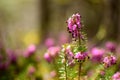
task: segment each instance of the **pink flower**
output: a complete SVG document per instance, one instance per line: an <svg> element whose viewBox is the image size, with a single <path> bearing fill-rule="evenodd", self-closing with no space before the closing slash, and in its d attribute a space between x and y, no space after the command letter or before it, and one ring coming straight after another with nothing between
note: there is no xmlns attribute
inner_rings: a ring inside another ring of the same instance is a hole
<svg viewBox="0 0 120 80"><path fill-rule="evenodd" d="M112 80L120 80L120 72L115 73L112 77Z"/></svg>
<svg viewBox="0 0 120 80"><path fill-rule="evenodd" d="M36 50L36 46L33 44L32 44L29 46L28 47L25 52L24 55L25 57L29 57L34 54Z"/></svg>
<svg viewBox="0 0 120 80"><path fill-rule="evenodd" d="M74 57L75 59L80 60L85 60L86 56L87 58L87 53L86 52L80 53L82 52L80 52L76 53L76 55Z"/></svg>
<svg viewBox="0 0 120 80"><path fill-rule="evenodd" d="M103 54L104 56L105 50L104 49L100 49L95 47L95 49L94 47L91 51L92 58L92 61L98 62L102 60Z"/></svg>
<svg viewBox="0 0 120 80"><path fill-rule="evenodd" d="M105 71L103 70L100 71L101 76L104 76L105 75Z"/></svg>
<svg viewBox="0 0 120 80"><path fill-rule="evenodd" d="M71 51L67 54L71 57L74 57L73 51L72 53Z"/></svg>
<svg viewBox="0 0 120 80"><path fill-rule="evenodd" d="M50 63L52 60L52 59L49 53L45 53L44 55L44 59L48 62Z"/></svg>
<svg viewBox="0 0 120 80"><path fill-rule="evenodd" d="M73 52L69 51L66 56L67 56L68 64L69 66L73 67L75 65L74 56Z"/></svg>
<svg viewBox="0 0 120 80"><path fill-rule="evenodd" d="M55 43L53 38L47 38L45 41L45 45L48 47L54 46Z"/></svg>
<svg viewBox="0 0 120 80"><path fill-rule="evenodd" d="M72 67L76 64L75 63L74 59L69 59L68 61L68 65L71 67Z"/></svg>
<svg viewBox="0 0 120 80"><path fill-rule="evenodd" d="M79 32L79 28L80 30L82 26L81 25L81 16L77 13L75 14L73 14L72 17L70 17L67 21L68 30L71 34L72 32L72 37L75 38L79 37L78 36L82 37L81 36Z"/></svg>
<svg viewBox="0 0 120 80"><path fill-rule="evenodd" d="M72 30L76 30L77 26L78 28L82 28L81 27L80 19L81 21L80 16L81 18L80 14L76 13L77 14L73 14L72 17L70 17L67 21L69 30L72 31Z"/></svg>
<svg viewBox="0 0 120 80"><path fill-rule="evenodd" d="M51 77L55 77L57 74L55 70L54 70L50 72Z"/></svg>
<svg viewBox="0 0 120 80"><path fill-rule="evenodd" d="M36 69L35 70L34 66L30 66L28 69L28 73L29 75L33 75L35 73Z"/></svg>
<svg viewBox="0 0 120 80"><path fill-rule="evenodd" d="M112 42L107 42L105 45L108 50L112 52L114 52L116 49L116 44Z"/></svg>
<svg viewBox="0 0 120 80"><path fill-rule="evenodd" d="M50 47L46 53L44 55L45 60L48 60L46 61L51 62L53 59L54 58L57 56L60 50L60 47L56 46L54 47Z"/></svg>
<svg viewBox="0 0 120 80"><path fill-rule="evenodd" d="M13 50L9 49L7 49L6 52L8 59L11 63L15 64L17 60L17 56Z"/></svg>
<svg viewBox="0 0 120 80"><path fill-rule="evenodd" d="M58 54L60 50L60 47L56 46L54 47L50 47L48 50L49 54L53 57L56 57Z"/></svg>
<svg viewBox="0 0 120 80"><path fill-rule="evenodd" d="M106 68L112 66L110 65L114 65L115 64L117 60L116 57L111 55L112 56L108 56L103 59L103 62Z"/></svg>

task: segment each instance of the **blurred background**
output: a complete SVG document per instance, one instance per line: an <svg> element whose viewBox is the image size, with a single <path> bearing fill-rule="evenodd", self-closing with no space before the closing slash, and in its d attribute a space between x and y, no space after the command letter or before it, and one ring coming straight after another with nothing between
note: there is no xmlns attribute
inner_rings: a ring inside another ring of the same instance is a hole
<svg viewBox="0 0 120 80"><path fill-rule="evenodd" d="M75 13L79 13L82 17L82 23L84 24L85 28L85 32L87 33L88 41L99 45L101 43L109 40L118 43L120 43L120 0L0 0L0 47L2 46L3 48L3 45L5 49L9 48L14 50L19 53L22 54L21 50L25 50L29 45L34 44L40 47L38 48L37 52L39 54L44 51L43 49L46 39L49 37L52 42L51 38L55 40L53 41L59 44L59 40L61 43L61 36L63 41L66 40L70 41L69 40L69 35L67 31L67 28L66 21L69 17L70 16ZM3 78L3 80L9 80L4 78ZM19 66L21 67L21 63ZM19 63L22 62L21 60ZM19 68L22 69L24 68ZM20 79L15 79L18 80Z"/></svg>
<svg viewBox="0 0 120 80"><path fill-rule="evenodd" d="M118 42L119 42L120 38L120 1L118 0L74 0L76 1L70 0L6 0L0 0L0 40L8 47L22 47L32 43L39 44L41 44L46 38L47 37L52 37L56 38L62 32L66 32L66 21L70 15L71 16L74 13L80 13L82 17L82 20L86 30L87 34L89 40L92 41L98 42L106 40L114 40Z"/></svg>

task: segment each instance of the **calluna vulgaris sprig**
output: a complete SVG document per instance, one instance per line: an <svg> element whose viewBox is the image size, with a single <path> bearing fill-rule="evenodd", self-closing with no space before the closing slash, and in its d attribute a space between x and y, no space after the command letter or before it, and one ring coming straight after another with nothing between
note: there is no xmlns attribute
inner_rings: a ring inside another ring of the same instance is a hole
<svg viewBox="0 0 120 80"><path fill-rule="evenodd" d="M63 45L62 50L60 54L60 59L59 64L62 64L60 70L59 69L60 75L60 79L67 80L73 80L76 76L77 73L78 75L78 80L80 80L80 78L82 70L82 65L84 61L85 63L86 58L87 60L88 55L86 51L86 44L85 46L86 39L85 35L83 33L83 27L81 22L81 18L80 14L76 13L77 14L73 14L67 21L67 27L68 31L72 36L73 39L72 40L74 41L68 44ZM76 72L76 67L78 64L78 69L77 71L79 72Z"/></svg>
<svg viewBox="0 0 120 80"><path fill-rule="evenodd" d="M60 80L110 80L112 78L114 80L119 77L120 73L116 73L114 76L113 74L115 73L117 69L114 69L114 67L117 62L117 58L114 53L116 52L116 45L110 42L106 44L106 49L103 49L95 47L91 49L90 53L91 59L89 61L85 62L85 61L89 59L88 54L86 43L87 40L86 35L84 32L84 27L81 22L81 15L77 13L75 14L73 14L67 21L67 29L70 34L72 37L72 42L62 45L62 48L58 47L59 46L54 46L50 47L46 53L45 52L44 57L47 61L47 62L52 64L54 70L52 70L52 76L56 77L58 80L58 76ZM94 70L90 70L90 69L94 63L95 64L94 68L91 68ZM92 71L94 72L89 74L90 71ZM85 67L82 66L85 65ZM89 63L91 64L86 64ZM92 65L91 63L92 61ZM87 69L86 67L87 65ZM83 76L84 75L86 76ZM113 78L112 76L113 75Z"/></svg>

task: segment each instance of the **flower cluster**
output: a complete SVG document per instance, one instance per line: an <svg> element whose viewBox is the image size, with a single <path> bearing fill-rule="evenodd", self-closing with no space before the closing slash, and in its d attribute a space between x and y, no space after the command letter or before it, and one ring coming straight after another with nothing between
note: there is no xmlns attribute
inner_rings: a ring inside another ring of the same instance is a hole
<svg viewBox="0 0 120 80"><path fill-rule="evenodd" d="M11 49L3 49L3 47L1 47L0 52L0 70L5 70L9 69L9 66L12 65L16 65L17 61L17 55L15 51ZM2 51L3 53L4 54L1 53Z"/></svg>
<svg viewBox="0 0 120 80"><path fill-rule="evenodd" d="M50 47L46 53L44 55L45 60L48 60L46 61L51 62L53 59L54 58L57 56L60 50L60 47L56 46L54 47Z"/></svg>
<svg viewBox="0 0 120 80"><path fill-rule="evenodd" d="M8 56L9 60L10 61L12 62L10 63L16 63L17 59L17 56L13 50L9 49L7 49L6 52Z"/></svg>
<svg viewBox="0 0 120 80"><path fill-rule="evenodd" d="M80 51L75 53L73 52L71 46L69 45L65 48L64 46L62 50L65 54L67 61L68 59L68 64L71 66L75 65L75 61L81 62L82 61L86 61L84 60L88 57L88 53L86 52L80 52Z"/></svg>
<svg viewBox="0 0 120 80"><path fill-rule="evenodd" d="M87 52L77 52L79 53L75 53L77 54L73 57L79 61L83 61L87 58L85 57L89 57L88 56Z"/></svg>
<svg viewBox="0 0 120 80"><path fill-rule="evenodd" d="M92 59L91 57L92 61L96 62L100 62L102 60L104 53L105 55L105 51L106 50L102 49L95 47L96 48L92 48L91 53Z"/></svg>
<svg viewBox="0 0 120 80"><path fill-rule="evenodd" d="M48 38L45 40L45 44L49 49L49 47L54 46L55 42L53 38Z"/></svg>
<svg viewBox="0 0 120 80"><path fill-rule="evenodd" d="M112 77L112 80L120 80L120 72L115 73Z"/></svg>
<svg viewBox="0 0 120 80"><path fill-rule="evenodd" d="M29 45L27 49L25 51L23 55L23 56L27 58L34 54L36 51L36 46L34 44L30 44L32 45Z"/></svg>
<svg viewBox="0 0 120 80"><path fill-rule="evenodd" d="M66 53L65 54L66 61L67 59L68 61L68 65L73 66L75 63L74 59L74 55L71 49L71 46L69 44L67 47L63 46L62 52ZM64 58L62 62L64 63Z"/></svg>
<svg viewBox="0 0 120 80"><path fill-rule="evenodd" d="M81 37L79 30L80 30L82 26L81 23L81 18L80 14L76 13L77 14L73 14L72 17L70 17L67 21L68 30L71 34L72 32L72 37L76 39L77 37Z"/></svg>
<svg viewBox="0 0 120 80"><path fill-rule="evenodd" d="M81 15L78 13L74 14L67 20L67 27L69 32L72 36L72 42L67 43L67 38L66 38L65 34L60 35L60 43L63 42L62 49L60 51L60 47L56 46L54 46L54 42L55 43L53 39L49 38L45 41L47 43L45 43L48 48L47 52L44 55L45 60L50 63L52 63L52 66L54 70L52 70L50 74L53 79L53 77L56 78L58 74L59 78L59 79L64 80L72 80L78 78L78 80L84 79L86 80L90 79L91 80L97 80L105 78L105 79L110 80L111 77L109 76L112 74L108 75L109 71L109 66L110 67L115 64L116 64L117 60L115 56L113 55L116 51L117 53L117 46L115 43L111 42L107 42L104 46L104 48L100 48L96 46L93 47L89 49L91 51L87 51L86 41L86 35L83 30L85 28L82 26L81 19ZM112 78L114 80L120 80L120 74L119 72L115 74L114 74ZM92 61L86 61L89 59L89 55L91 60ZM93 68L93 64L94 66L96 68ZM112 66L114 67L118 66L117 64L116 66ZM103 64L98 64L101 63ZM92 68L93 70L90 69ZM112 71L114 70L110 70ZM90 75L89 73L90 71ZM59 45L59 42L58 43ZM111 69L113 68L110 68ZM84 75L81 75L82 74Z"/></svg>
<svg viewBox="0 0 120 80"><path fill-rule="evenodd" d="M114 52L116 49L116 44L112 42L107 42L105 45L107 49L108 50L112 52Z"/></svg>
<svg viewBox="0 0 120 80"><path fill-rule="evenodd" d="M105 68L111 67L109 66L116 64L117 59L116 58L116 57L111 55L109 56L108 56L103 59L103 64L104 62Z"/></svg>
<svg viewBox="0 0 120 80"><path fill-rule="evenodd" d="M28 75L30 75L30 76L34 74L36 71L35 67L33 66L29 66L28 69Z"/></svg>

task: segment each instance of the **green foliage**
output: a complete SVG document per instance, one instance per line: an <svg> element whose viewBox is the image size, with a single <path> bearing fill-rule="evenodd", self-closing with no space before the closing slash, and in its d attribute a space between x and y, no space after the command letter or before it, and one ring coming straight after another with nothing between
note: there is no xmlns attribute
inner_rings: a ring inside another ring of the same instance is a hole
<svg viewBox="0 0 120 80"><path fill-rule="evenodd" d="M61 52L59 56L58 64L59 68L59 75L60 75L59 79L62 80L66 80L66 76L68 79L69 80L74 80L74 79L76 76L77 75L76 68L75 66L69 66L68 64L68 60L64 61L65 59L65 53L63 52Z"/></svg>
<svg viewBox="0 0 120 80"><path fill-rule="evenodd" d="M59 79L61 79L61 80L65 80L65 75L66 73L65 73L65 65L64 66L62 61L64 59L64 53L62 52L60 53L60 55L59 55L58 65L60 68L59 68L59 74L60 76ZM65 63L66 64L66 63Z"/></svg>
<svg viewBox="0 0 120 80"><path fill-rule="evenodd" d="M18 76L17 79L20 80L28 80L27 76L26 73L27 75L27 70L23 70Z"/></svg>

